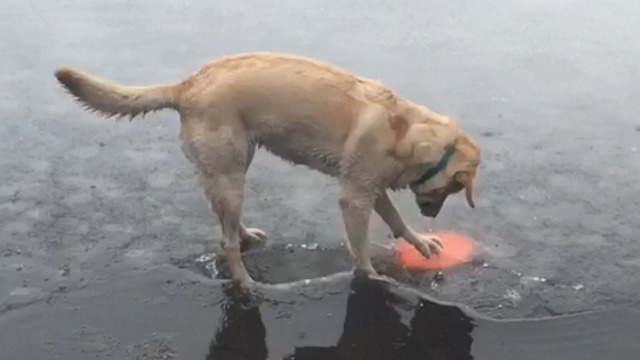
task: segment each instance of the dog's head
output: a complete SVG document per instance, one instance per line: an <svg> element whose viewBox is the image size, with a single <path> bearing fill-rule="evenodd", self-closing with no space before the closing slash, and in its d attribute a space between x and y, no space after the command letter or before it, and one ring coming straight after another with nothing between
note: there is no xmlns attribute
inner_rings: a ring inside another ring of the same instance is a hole
<svg viewBox="0 0 640 360"><path fill-rule="evenodd" d="M416 202L423 216L436 217L440 211L445 201L450 194L457 193L464 189L467 202L471 209L475 207L473 195L473 184L480 161L480 154L479 147L465 134L461 134L455 142L444 149L443 154L435 166L431 165L419 179L410 185L411 190L415 193Z"/></svg>
<svg viewBox="0 0 640 360"><path fill-rule="evenodd" d="M407 165L411 169L412 177L409 184L422 215L429 217L436 217L440 211L447 197L464 189L468 205L474 209L473 186L477 169L480 163L480 150L478 145L458 127L454 120L443 116L438 121L409 125L404 131L403 139L397 143L396 153L403 155Z"/></svg>

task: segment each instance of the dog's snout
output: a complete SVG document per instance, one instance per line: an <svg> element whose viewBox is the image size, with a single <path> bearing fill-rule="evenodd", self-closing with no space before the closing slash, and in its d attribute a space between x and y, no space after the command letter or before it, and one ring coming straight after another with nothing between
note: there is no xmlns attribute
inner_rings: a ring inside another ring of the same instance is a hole
<svg viewBox="0 0 640 360"><path fill-rule="evenodd" d="M444 200L446 196L434 196L431 194L428 196L424 195L416 197L416 203L419 208L422 215L428 217L435 218L439 213L442 207Z"/></svg>
<svg viewBox="0 0 640 360"><path fill-rule="evenodd" d="M428 202L424 202L422 203L418 203L418 206L422 212L423 211L426 209L429 209L431 205L432 204Z"/></svg>
<svg viewBox="0 0 640 360"><path fill-rule="evenodd" d="M422 202L418 203L418 206L422 215L428 217L436 217L441 209L441 205L435 202L429 201L425 202Z"/></svg>

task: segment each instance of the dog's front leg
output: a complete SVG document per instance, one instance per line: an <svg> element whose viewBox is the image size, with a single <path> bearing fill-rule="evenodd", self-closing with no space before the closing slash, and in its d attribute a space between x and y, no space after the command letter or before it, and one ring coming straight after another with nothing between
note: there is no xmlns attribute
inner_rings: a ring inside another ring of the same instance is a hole
<svg viewBox="0 0 640 360"><path fill-rule="evenodd" d="M371 192L356 192L343 189L343 194L339 202L342 213L348 239L350 251L354 260L354 271L356 275L374 276L378 274L374 269L371 263L371 256L368 238L368 231L369 223L375 200L375 193Z"/></svg>
<svg viewBox="0 0 640 360"><path fill-rule="evenodd" d="M424 257L429 257L434 253L439 253L442 248L442 244L439 238L435 236L428 236L419 234L406 224L393 204L385 190L376 200L374 204L374 208L391 230L395 238L401 237L414 246Z"/></svg>

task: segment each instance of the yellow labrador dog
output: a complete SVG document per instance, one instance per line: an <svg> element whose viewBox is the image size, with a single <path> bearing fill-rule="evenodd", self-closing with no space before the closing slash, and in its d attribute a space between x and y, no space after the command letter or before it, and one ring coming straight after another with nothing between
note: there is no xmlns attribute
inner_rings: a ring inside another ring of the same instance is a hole
<svg viewBox="0 0 640 360"><path fill-rule="evenodd" d="M436 217L447 196L465 189L467 203L473 208L473 183L480 160L479 146L449 117L441 115L401 97L379 82L357 76L339 67L304 57L273 53L247 53L216 58L178 84L137 87L125 86L70 68L60 68L54 73L60 83L87 108L107 116L134 116L166 108L179 111L181 123L180 137L184 154L194 164L212 212L218 216L223 233L222 246L233 280L244 284L252 281L241 259L241 246L245 243L263 243L267 237L263 231L245 226L241 219L245 175L257 146L263 146L272 153L295 164L302 164L338 179L341 186L340 206L356 274L377 275L371 263L368 235L369 219L373 211L380 215L396 237L403 237L427 257L442 250L438 237L419 234L406 224L389 198L387 190L411 188L423 216Z"/></svg>

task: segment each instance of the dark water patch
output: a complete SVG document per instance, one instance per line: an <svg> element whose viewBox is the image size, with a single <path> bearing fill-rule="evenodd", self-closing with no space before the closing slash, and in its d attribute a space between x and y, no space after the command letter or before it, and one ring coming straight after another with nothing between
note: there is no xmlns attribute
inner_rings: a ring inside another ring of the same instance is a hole
<svg viewBox="0 0 640 360"><path fill-rule="evenodd" d="M429 271L412 271L399 265L390 251L378 251L373 259L374 266L380 273L437 298L468 305L486 315L496 318L537 318L550 315L562 315L583 312L598 308L594 304L599 300L589 296L583 285L574 286L566 279L546 279L491 265L480 256L472 261L455 268ZM352 263L347 248L326 248L318 246L292 246L284 245L248 252L242 256L250 274L256 281L266 284L280 284L321 277L351 270ZM225 259L211 252L185 259L172 261L175 266L215 279L229 279L229 274Z"/></svg>
<svg viewBox="0 0 640 360"><path fill-rule="evenodd" d="M482 316L466 307L438 301L408 286L387 282L354 278L349 272L287 284L253 286L250 291L238 289L225 281L209 280L172 266L119 276L109 281L52 298L50 302L35 304L0 316L0 352L3 360L63 358L69 360L96 358L164 360L170 359L271 360L452 360L553 359L564 360L605 359L637 359L640 352L640 309L629 308L536 320L499 321Z"/></svg>
<svg viewBox="0 0 640 360"><path fill-rule="evenodd" d="M230 287L224 289L227 299L221 306L221 317L210 345L207 359L237 359L260 360L272 359L303 360L363 359L377 360L442 359L492 359L636 359L640 352L640 311L629 309L539 320L499 321L483 317L464 307L435 301L408 288L380 281L356 279L346 273L327 280L316 280L284 286L264 287L257 292L249 293ZM318 298L307 296L309 292L326 294Z"/></svg>

